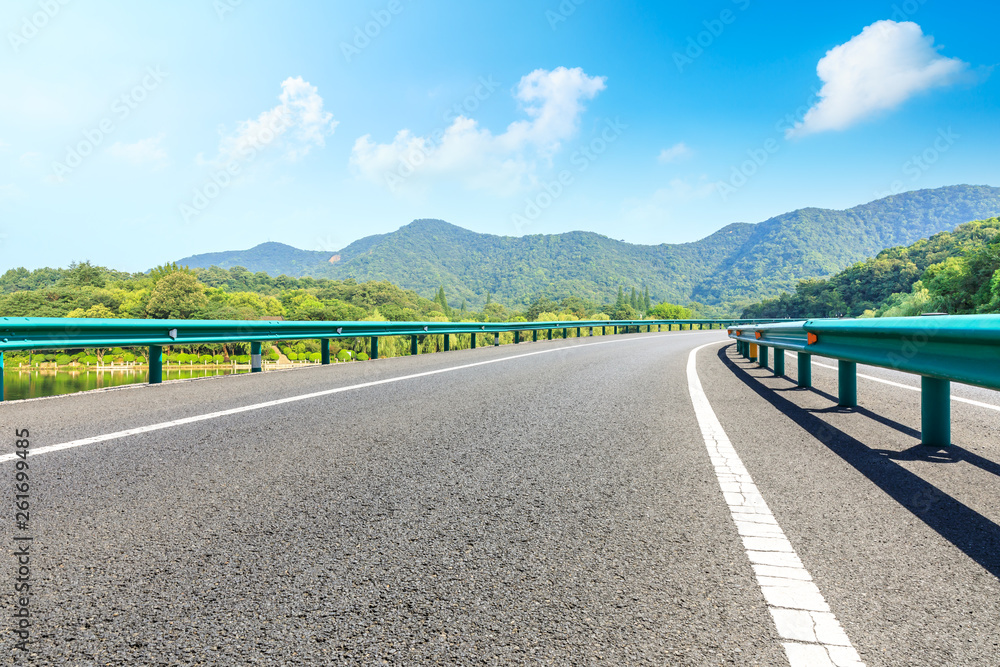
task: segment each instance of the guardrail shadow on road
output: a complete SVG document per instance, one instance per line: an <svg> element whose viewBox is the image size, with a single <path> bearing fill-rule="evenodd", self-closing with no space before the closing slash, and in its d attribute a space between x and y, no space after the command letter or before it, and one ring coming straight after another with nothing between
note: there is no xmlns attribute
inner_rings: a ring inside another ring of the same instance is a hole
<svg viewBox="0 0 1000 667"><path fill-rule="evenodd" d="M745 385L867 478L885 493L993 575L1000 578L1000 526L991 520L900 465L897 461L912 460L910 451L888 453L884 450L875 449L827 423L811 410L801 407L763 384L728 355L735 345L719 348L718 357ZM964 460L995 474L1000 474L1000 465L952 445L951 449ZM929 455L946 451L919 445ZM952 451L942 454L951 462ZM904 427L918 436L920 432ZM863 413L855 407L854 412Z"/></svg>
<svg viewBox="0 0 1000 667"><path fill-rule="evenodd" d="M939 448L918 444L911 448L900 452L892 450L873 450L892 460L907 461L919 461L935 463L952 463L965 462L993 475L1000 477L1000 464L985 458L954 444L947 448ZM827 408L806 410L814 414L835 413L854 413L862 415L885 426L917 440L921 439L920 429L906 425L874 412L862 406L844 407L836 405L839 397L813 387L801 387L794 385L786 388L771 389L777 392L810 392L821 396L831 401L833 405ZM752 362L740 365L742 358L737 357L737 365L745 370L758 369L757 365Z"/></svg>

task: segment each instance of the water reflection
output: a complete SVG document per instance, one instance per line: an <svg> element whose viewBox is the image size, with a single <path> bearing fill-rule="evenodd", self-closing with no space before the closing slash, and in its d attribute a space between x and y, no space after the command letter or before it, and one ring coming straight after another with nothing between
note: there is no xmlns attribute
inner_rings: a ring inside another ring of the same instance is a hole
<svg viewBox="0 0 1000 667"><path fill-rule="evenodd" d="M148 372L145 368L139 369L124 368L107 370L29 370L7 369L4 374L4 400L14 400L68 394L87 390L147 382ZM248 372L248 369L235 370L229 365L216 368L163 368L163 381Z"/></svg>

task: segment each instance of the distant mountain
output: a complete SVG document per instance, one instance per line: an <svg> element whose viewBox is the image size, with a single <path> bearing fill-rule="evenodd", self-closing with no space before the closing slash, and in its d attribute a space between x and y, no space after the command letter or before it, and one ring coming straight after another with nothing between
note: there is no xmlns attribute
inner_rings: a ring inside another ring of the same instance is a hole
<svg viewBox="0 0 1000 667"><path fill-rule="evenodd" d="M774 295L793 288L800 279L829 276L890 246L905 245L968 221L1000 215L1000 187L961 185L894 195L843 211L809 208L787 213L757 224L733 223L692 244L634 245L589 232L511 237L475 233L440 220L417 220L394 232L360 239L336 253L300 250L278 243L265 243L249 250L196 255L178 261L191 267L236 266L277 275L386 280L428 296L443 284L451 302L465 298L473 305L482 305L488 293L507 303L523 303L540 294L555 297L573 295L596 300L613 300L619 286L647 286L654 301L688 302L694 300L711 305L739 303Z"/></svg>

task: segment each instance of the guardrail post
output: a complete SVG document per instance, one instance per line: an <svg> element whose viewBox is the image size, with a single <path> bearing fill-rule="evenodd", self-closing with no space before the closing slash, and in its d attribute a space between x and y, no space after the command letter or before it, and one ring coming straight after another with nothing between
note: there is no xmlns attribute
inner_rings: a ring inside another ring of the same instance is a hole
<svg viewBox="0 0 1000 667"><path fill-rule="evenodd" d="M500 333L495 331L494 346L500 346Z"/></svg>
<svg viewBox="0 0 1000 667"><path fill-rule="evenodd" d="M471 339L470 349L476 349L477 345L477 334L474 332L470 334L470 341Z"/></svg>
<svg viewBox="0 0 1000 667"><path fill-rule="evenodd" d="M606 335L606 326L602 326L601 329L601 335L604 336Z"/></svg>
<svg viewBox="0 0 1000 667"><path fill-rule="evenodd" d="M799 352L797 354L797 384L799 387L808 388L812 386L811 373L811 354Z"/></svg>
<svg viewBox="0 0 1000 667"><path fill-rule="evenodd" d="M0 401L4 401L4 358L3 353L4 352L0 351Z"/></svg>
<svg viewBox="0 0 1000 667"><path fill-rule="evenodd" d="M758 357L758 346L754 343L750 343L749 346L748 359L751 361L756 361Z"/></svg>
<svg viewBox="0 0 1000 667"><path fill-rule="evenodd" d="M847 361L838 360L838 378L839 400L838 405L842 407L855 407L857 404L857 380L856 363Z"/></svg>
<svg viewBox="0 0 1000 667"><path fill-rule="evenodd" d="M773 367L775 376L779 377L785 375L785 358L786 352L782 349L774 348L774 360Z"/></svg>
<svg viewBox="0 0 1000 667"><path fill-rule="evenodd" d="M251 343L251 356L250 362L251 367L250 372L255 373L262 371L262 342L256 341Z"/></svg>
<svg viewBox="0 0 1000 667"><path fill-rule="evenodd" d="M535 329L532 331L533 335L533 342L537 342L538 338L538 331L539 330Z"/></svg>
<svg viewBox="0 0 1000 667"><path fill-rule="evenodd" d="M562 338L564 339L568 338L568 328L563 327L563 334Z"/></svg>
<svg viewBox="0 0 1000 667"><path fill-rule="evenodd" d="M444 350L445 352L450 351L450 335L446 333L444 334L443 335L444 339L443 344L444 342Z"/></svg>
<svg viewBox="0 0 1000 667"><path fill-rule="evenodd" d="M325 339L320 339L321 365L330 365L330 339Z"/></svg>
<svg viewBox="0 0 1000 667"><path fill-rule="evenodd" d="M520 331L516 330L512 333L514 334L513 341L514 344L519 344L520 340Z"/></svg>
<svg viewBox="0 0 1000 667"><path fill-rule="evenodd" d="M550 329L548 329L548 340L552 340L553 338L553 331L550 327Z"/></svg>
<svg viewBox="0 0 1000 667"><path fill-rule="evenodd" d="M149 345L149 384L157 384L162 383L162 346Z"/></svg>
<svg viewBox="0 0 1000 667"><path fill-rule="evenodd" d="M767 368L769 364L769 347L761 345L759 348L759 365L763 368Z"/></svg>
<svg viewBox="0 0 1000 667"><path fill-rule="evenodd" d="M581 336L581 327L577 327L577 338L580 338Z"/></svg>
<svg viewBox="0 0 1000 667"><path fill-rule="evenodd" d="M951 446L951 437L950 418L951 410L950 381L925 376L921 376L921 440L923 445L943 448Z"/></svg>
<svg viewBox="0 0 1000 667"><path fill-rule="evenodd" d="M418 339L418 335L411 335L411 355L415 356L419 354Z"/></svg>
<svg viewBox="0 0 1000 667"><path fill-rule="evenodd" d="M372 335L370 342L370 351L371 349L370 359L375 360L379 359L378 342L378 337ZM327 357L328 359L328 352Z"/></svg>

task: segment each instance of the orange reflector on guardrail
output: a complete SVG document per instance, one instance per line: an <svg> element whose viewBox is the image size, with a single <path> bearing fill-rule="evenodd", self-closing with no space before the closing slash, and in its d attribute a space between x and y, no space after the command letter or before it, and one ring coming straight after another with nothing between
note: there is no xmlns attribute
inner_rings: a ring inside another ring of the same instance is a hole
<svg viewBox="0 0 1000 667"><path fill-rule="evenodd" d="M818 342L818 337L813 333L807 333L807 344L814 344Z"/></svg>
<svg viewBox="0 0 1000 667"><path fill-rule="evenodd" d="M762 333L759 331L755 331L755 337L756 339L760 339L762 337Z"/></svg>

